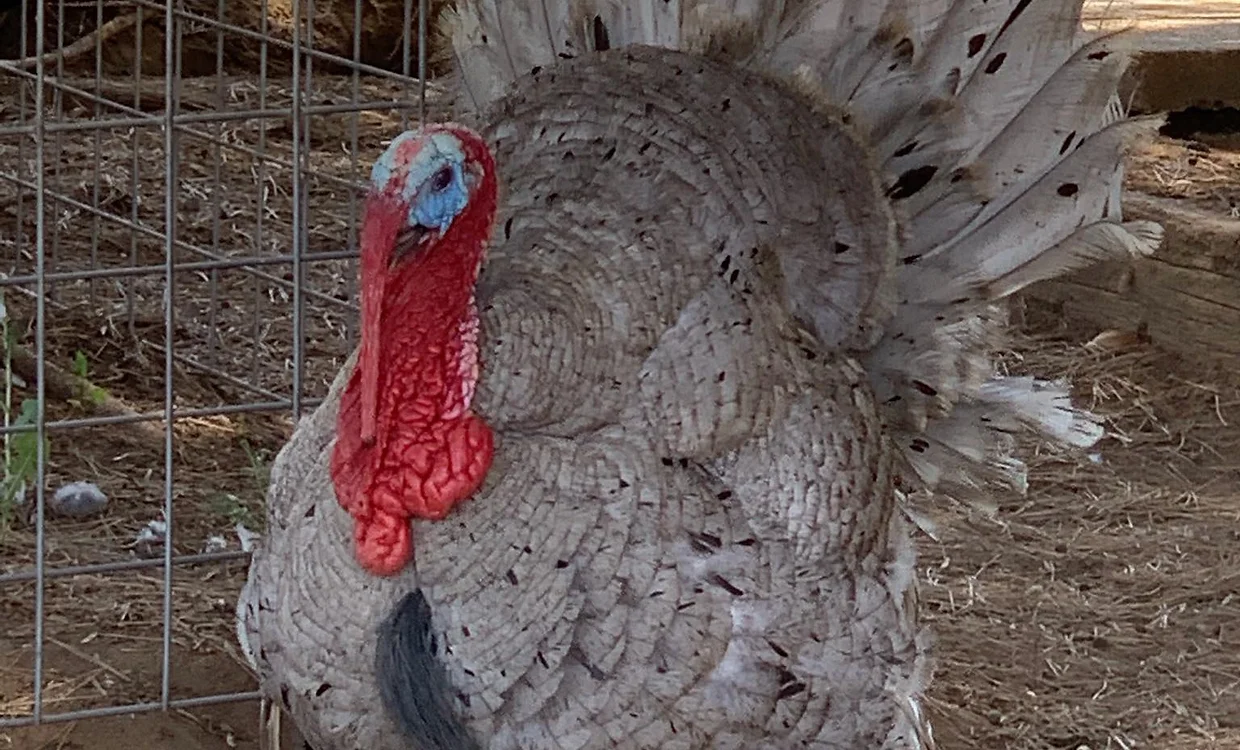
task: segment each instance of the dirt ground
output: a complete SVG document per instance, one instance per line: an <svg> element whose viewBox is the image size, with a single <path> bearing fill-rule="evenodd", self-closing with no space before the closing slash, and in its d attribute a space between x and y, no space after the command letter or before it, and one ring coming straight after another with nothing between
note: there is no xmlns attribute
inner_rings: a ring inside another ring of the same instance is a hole
<svg viewBox="0 0 1240 750"><path fill-rule="evenodd" d="M1221 367L1183 361L1140 346L1102 346L1049 311L1033 309L1008 361L1013 370L1074 378L1082 401L1107 416L1108 436L1090 456L1063 456L1034 444L1029 496L1004 499L994 520L942 503L923 510L938 521L937 538L921 537L921 600L936 632L938 669L930 701L942 747L1183 749L1240 746L1240 572L1240 498L1235 489L1240 464L1240 375ZM90 208L164 229L163 146L156 130L58 134L49 140L47 185L80 205L48 204L50 272L152 266L150 275L58 280L48 289L47 360L72 387L84 373L95 391L49 402L49 419L143 413L164 408L163 244L109 220L95 221ZM268 401L267 410L179 418L172 451L175 553L193 555L216 543L238 552L237 523L260 532L265 466L293 428L288 408L269 405L289 397L294 370L292 267L262 265L263 278L241 270L203 267L178 273L173 295L175 404L182 410ZM152 569L57 578L46 589L45 709L49 712L159 700L161 670L162 572ZM288 166L254 158L257 150L287 161L293 149L287 120L200 125L179 144L178 263L279 254L292 240ZM46 488L88 478L109 494L107 512L89 519L48 518L47 561L54 567L162 556L162 547L134 543L136 534L161 515L165 486L163 428L131 424L52 430ZM234 639L233 602L245 575L242 561L175 568L171 696L182 698L254 689ZM257 748L257 705L250 702L0 731L0 749L175 750ZM354 212L348 187L399 124L394 111L313 120L306 234L311 254L341 251ZM1132 186L1228 210L1237 195L1240 154L1224 141L1202 146L1164 139L1133 157ZM305 262L303 378L307 400L320 396L350 347L352 272L343 260ZM31 707L33 584L0 583L0 716L26 714ZM33 193L3 179L0 189L0 255L12 274L32 273ZM187 107L254 109L260 94L251 83L211 81L186 88ZM35 534L18 507L0 538L0 574L28 568ZM33 349L33 284L4 291L18 345ZM0 138L0 168L33 182L35 163L30 144ZM320 77L313 102L336 103L354 95L351 79ZM361 83L362 97L383 100L406 94L385 83ZM0 119L17 117L16 91L0 91ZM64 117L88 115L90 106L67 97ZM289 95L277 86L266 94L271 107ZM355 137L361 160L348 156Z"/></svg>

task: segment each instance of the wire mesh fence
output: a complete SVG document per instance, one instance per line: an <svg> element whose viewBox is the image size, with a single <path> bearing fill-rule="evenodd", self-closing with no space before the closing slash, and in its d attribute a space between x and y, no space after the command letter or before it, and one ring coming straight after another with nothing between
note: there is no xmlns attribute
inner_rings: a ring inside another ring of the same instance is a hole
<svg viewBox="0 0 1240 750"><path fill-rule="evenodd" d="M3 298L3 481L0 492L0 728L254 698L234 643L232 606L244 576L251 535L262 533L265 467L305 409L312 408L351 349L355 326L353 248L361 180L382 143L418 117L425 18L417 0L127 1L29 0L0 13L0 287ZM178 675L179 664L196 660L200 679Z"/></svg>

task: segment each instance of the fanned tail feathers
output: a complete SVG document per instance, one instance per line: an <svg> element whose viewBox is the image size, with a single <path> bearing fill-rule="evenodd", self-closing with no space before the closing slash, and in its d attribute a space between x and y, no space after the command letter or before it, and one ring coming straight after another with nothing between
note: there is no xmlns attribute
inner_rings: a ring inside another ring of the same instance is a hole
<svg viewBox="0 0 1240 750"><path fill-rule="evenodd" d="M999 375L991 356L1007 328L1004 299L1026 286L1101 262L1149 255L1162 241L1162 228L1151 222L1124 222L1119 206L1124 149L1134 136L1155 127L1149 120L1128 120L1116 89L1134 51L1125 32L1088 37L1079 24L1083 0L546 0L537 3L461 0L448 22L461 73L464 107L478 110L502 94L512 80L563 57L640 43L728 57L738 64L782 75L841 111L873 150L902 231L895 274L898 302L876 345L857 354L867 367L911 476L922 485L980 498L995 484L1024 490L1026 466L1013 455L1015 432L1029 428L1065 446L1087 448L1103 435L1097 419L1071 405L1068 384ZM825 339L848 340L841 332L819 332Z"/></svg>

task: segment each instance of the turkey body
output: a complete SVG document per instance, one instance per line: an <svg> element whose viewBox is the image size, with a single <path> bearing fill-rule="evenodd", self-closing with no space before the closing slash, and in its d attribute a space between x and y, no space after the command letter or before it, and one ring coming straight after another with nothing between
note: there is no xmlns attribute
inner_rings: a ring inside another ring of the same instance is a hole
<svg viewBox="0 0 1240 750"><path fill-rule="evenodd" d="M913 548L903 492L944 490L974 504L1027 482L1013 435L1028 429L1064 447L1091 447L1103 434L1096 418L1071 406L1067 385L1002 373L993 356L1006 330L1003 300L1026 285L1096 263L1152 254L1163 236L1156 223L1123 220L1120 201L1125 144L1154 123L1127 119L1115 91L1133 52L1125 35L1084 36L1080 0L552 0L535 3L458 0L448 31L458 63L457 103L472 128L468 143L495 157L499 210L477 287L480 377L466 405L494 431L495 456L482 487L441 521L413 523L415 562L394 576L370 576L353 557L353 519L340 508L328 463L338 436L337 416L354 360L347 362L321 407L303 420L272 466L267 528L238 603L239 638L269 699L280 702L316 750L856 749L933 747L920 699L928 680L928 636L917 622ZM416 133L394 141L376 165L379 178L407 177L413 157L440 148ZM425 195L434 188L387 181L371 196ZM493 205L496 181L476 180L473 208ZM447 153L464 143L446 127L435 132Z"/></svg>
<svg viewBox="0 0 1240 750"><path fill-rule="evenodd" d="M419 589L430 607L432 648L445 676L426 681L483 748L857 748L918 746L916 703L925 669L911 586L913 553L892 486L892 459L866 372L844 352L820 345L785 291L797 252L831 247L842 311L867 311L895 250L895 224L866 149L811 99L770 78L667 49L631 47L538 71L485 115L481 132L493 146L503 190L495 236L479 287L483 369L474 408L497 432L496 462L482 490L441 523L416 523L417 564L394 578L371 578L349 556L349 518L338 506L326 468L346 366L325 403L304 421L272 467L270 531L243 597L243 618L268 694L279 696L317 750L411 748L382 709L375 674L376 629L406 592ZM470 747L428 729L425 747Z"/></svg>

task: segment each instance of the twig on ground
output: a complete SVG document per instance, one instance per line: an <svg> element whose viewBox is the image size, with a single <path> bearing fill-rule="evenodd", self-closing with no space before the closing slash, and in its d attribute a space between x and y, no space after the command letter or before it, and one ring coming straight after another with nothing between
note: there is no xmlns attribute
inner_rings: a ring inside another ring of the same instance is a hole
<svg viewBox="0 0 1240 750"><path fill-rule="evenodd" d="M138 20L138 15L134 13L117 17L105 23L94 31L80 38L64 48L47 52L40 56L34 55L16 59L0 60L0 67L13 67L21 69L28 69L36 67L41 57L45 65L55 63L58 59L67 61L92 51L97 44L101 44L123 31L135 26Z"/></svg>
<svg viewBox="0 0 1240 750"><path fill-rule="evenodd" d="M45 395L57 400L78 402L98 416L137 418L141 415L126 403L94 385L90 380L65 371L54 364L44 360ZM32 384L37 381L37 364L35 356L24 347L15 346L12 351L12 361L13 371ZM144 440L164 440L164 429L154 422L144 420L129 423L128 427Z"/></svg>
<svg viewBox="0 0 1240 750"><path fill-rule="evenodd" d="M70 644L49 635L47 640L63 649L72 655L97 667L126 682L133 682L132 676L105 662L97 656L92 655Z"/></svg>

